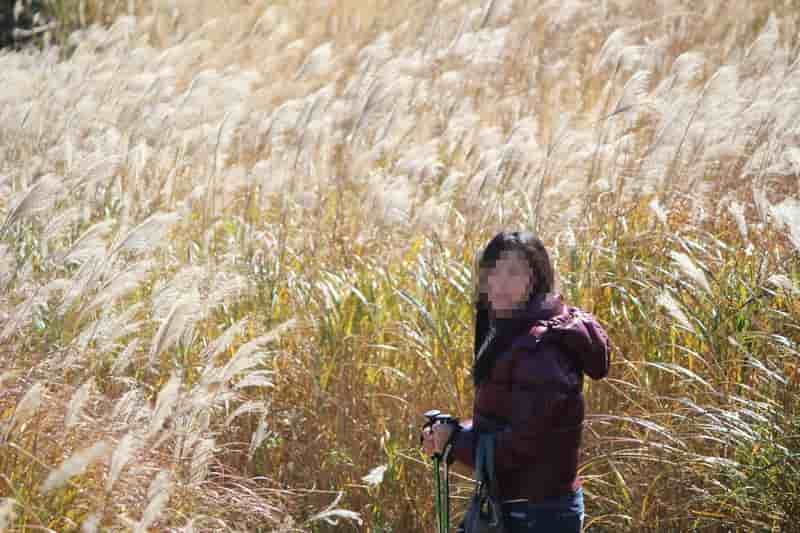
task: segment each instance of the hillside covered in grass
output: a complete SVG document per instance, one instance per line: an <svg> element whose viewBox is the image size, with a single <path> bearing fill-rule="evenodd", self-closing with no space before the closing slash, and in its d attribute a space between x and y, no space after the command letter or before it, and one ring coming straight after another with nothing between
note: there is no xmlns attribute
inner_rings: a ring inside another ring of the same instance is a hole
<svg viewBox="0 0 800 533"><path fill-rule="evenodd" d="M612 338L610 378L586 384L587 415L582 456L587 531L799 531L800 494L800 5L791 1L502 0L263 2L236 0L74 1L50 2L53 29L22 50L0 49L0 531L429 531L433 520L431 469L417 447L421 413L433 406L466 417L471 409L472 307L475 254L498 229L533 229L543 237L558 265L560 289L566 300L596 314ZM454 476L455 515L462 513L472 489L465 471Z"/></svg>

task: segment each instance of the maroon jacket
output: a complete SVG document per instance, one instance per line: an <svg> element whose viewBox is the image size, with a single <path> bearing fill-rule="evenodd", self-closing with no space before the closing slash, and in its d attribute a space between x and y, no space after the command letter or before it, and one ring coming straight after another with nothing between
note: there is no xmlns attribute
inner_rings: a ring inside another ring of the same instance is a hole
<svg viewBox="0 0 800 533"><path fill-rule="evenodd" d="M515 338L510 348L498 356L490 375L476 387L472 420L465 422L454 438L453 456L455 460L474 468L476 432L498 431L495 460L498 489L500 500L526 498L533 502L566 494L582 485L577 473L584 409L582 386L584 372L594 379L606 377L609 366L609 342L605 331L591 315L576 308L564 306L558 298L550 319L536 321L528 333Z"/></svg>

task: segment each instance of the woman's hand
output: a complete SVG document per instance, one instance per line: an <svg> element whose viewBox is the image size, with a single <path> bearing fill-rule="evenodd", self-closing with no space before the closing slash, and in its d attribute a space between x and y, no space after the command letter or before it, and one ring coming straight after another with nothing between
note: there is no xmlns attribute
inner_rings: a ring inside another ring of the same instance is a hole
<svg viewBox="0 0 800 533"><path fill-rule="evenodd" d="M455 425L439 423L432 426L425 427L422 434L423 440L423 449L424 453L430 456L437 454L441 454L455 429Z"/></svg>

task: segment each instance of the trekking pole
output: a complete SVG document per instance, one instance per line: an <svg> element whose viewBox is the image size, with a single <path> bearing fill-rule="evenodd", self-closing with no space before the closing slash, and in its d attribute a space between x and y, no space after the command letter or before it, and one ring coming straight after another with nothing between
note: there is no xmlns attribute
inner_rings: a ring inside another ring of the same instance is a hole
<svg viewBox="0 0 800 533"><path fill-rule="evenodd" d="M442 458L444 463L444 479L443 488L444 502L441 503L443 517L441 521L444 526L443 532L448 533L450 526L450 501L449 478L449 456L453 445L448 443L442 454ZM450 424L458 424L458 419L448 414L441 414L436 417L437 423Z"/></svg>
<svg viewBox="0 0 800 533"><path fill-rule="evenodd" d="M435 452L432 457L434 476L434 504L437 523L436 533L445 533L444 525L442 521L441 506L441 490L440 465L441 455ZM424 415L427 421L424 427L433 427L437 420L437 418L442 412L434 409L426 412Z"/></svg>

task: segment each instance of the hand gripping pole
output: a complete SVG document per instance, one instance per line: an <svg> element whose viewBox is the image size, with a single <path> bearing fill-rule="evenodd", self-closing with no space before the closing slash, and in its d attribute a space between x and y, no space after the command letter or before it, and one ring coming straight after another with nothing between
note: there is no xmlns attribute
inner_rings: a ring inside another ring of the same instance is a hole
<svg viewBox="0 0 800 533"><path fill-rule="evenodd" d="M449 478L449 455L453 446L449 443L441 453L436 453L432 456L434 475L434 504L437 523L437 533L448 533L449 529L450 519ZM428 410L424 415L426 419L425 428L432 427L437 424L458 424L458 419L448 414L443 414L440 410ZM444 462L444 477L442 480L441 466Z"/></svg>

